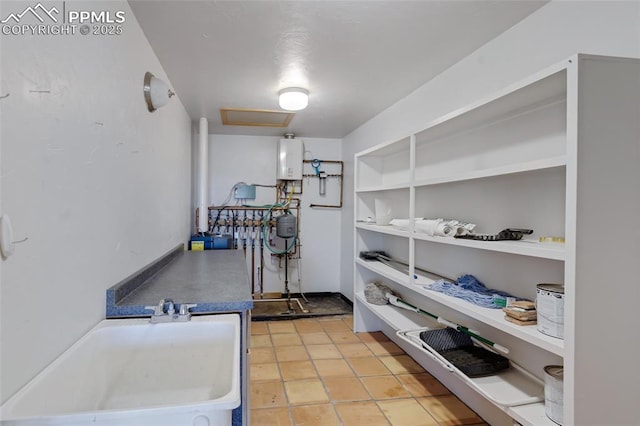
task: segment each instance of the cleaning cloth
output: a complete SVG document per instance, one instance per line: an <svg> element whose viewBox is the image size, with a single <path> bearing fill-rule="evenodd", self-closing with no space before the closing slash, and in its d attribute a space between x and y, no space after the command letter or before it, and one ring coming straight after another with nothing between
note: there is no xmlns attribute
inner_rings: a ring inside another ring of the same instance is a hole
<svg viewBox="0 0 640 426"><path fill-rule="evenodd" d="M489 289L475 277L469 274L466 274L459 277L455 283L442 279L423 287L426 289L442 293L454 297L459 298L481 307L499 309L506 304L501 304L508 298L513 298L517 300L521 300L504 291Z"/></svg>
<svg viewBox="0 0 640 426"><path fill-rule="evenodd" d="M380 283L374 282L370 282L365 285L364 291L364 295L367 302L371 304L378 305L386 305L388 302L386 295L387 294L395 295L393 291L388 287Z"/></svg>

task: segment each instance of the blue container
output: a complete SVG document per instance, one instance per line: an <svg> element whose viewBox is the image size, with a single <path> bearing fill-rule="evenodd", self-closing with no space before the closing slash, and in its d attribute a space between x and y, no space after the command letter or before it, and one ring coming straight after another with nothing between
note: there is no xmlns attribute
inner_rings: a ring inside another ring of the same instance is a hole
<svg viewBox="0 0 640 426"><path fill-rule="evenodd" d="M190 238L189 244L189 250L200 250L223 249L231 249L233 245L232 243L233 241L231 235L226 235L204 236L195 235Z"/></svg>

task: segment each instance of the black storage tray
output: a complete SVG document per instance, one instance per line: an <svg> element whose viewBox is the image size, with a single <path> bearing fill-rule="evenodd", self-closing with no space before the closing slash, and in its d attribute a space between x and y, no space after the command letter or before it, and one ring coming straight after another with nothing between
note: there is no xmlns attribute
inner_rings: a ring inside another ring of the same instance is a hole
<svg viewBox="0 0 640 426"><path fill-rule="evenodd" d="M395 335L435 361L503 410L514 406L544 402L544 385L542 380L534 376L512 361L510 361L510 367L497 372L492 375L485 375L478 377L470 377L433 348L425 343L420 337L421 332L435 329L424 328L409 330L397 330Z"/></svg>
<svg viewBox="0 0 640 426"><path fill-rule="evenodd" d="M465 334L450 328L445 328L441 329L433 329L422 331L419 336L423 343L437 352L444 358L463 373L469 377L479 377L497 374L499 372L508 369L510 365L509 361L506 357L475 345L469 336Z"/></svg>

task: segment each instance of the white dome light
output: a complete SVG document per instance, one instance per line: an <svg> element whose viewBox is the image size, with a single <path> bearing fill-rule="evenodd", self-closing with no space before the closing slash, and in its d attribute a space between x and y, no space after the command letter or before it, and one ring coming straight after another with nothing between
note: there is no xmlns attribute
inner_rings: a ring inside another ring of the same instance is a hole
<svg viewBox="0 0 640 426"><path fill-rule="evenodd" d="M308 106L308 90L301 88L294 87L292 88L288 88L282 89L279 93L279 104L282 109L292 111L296 111L304 109Z"/></svg>
<svg viewBox="0 0 640 426"><path fill-rule="evenodd" d="M165 82L157 78L151 72L145 72L143 87L144 97L147 104L149 112L153 112L168 103L170 98L176 94L173 91L169 89Z"/></svg>

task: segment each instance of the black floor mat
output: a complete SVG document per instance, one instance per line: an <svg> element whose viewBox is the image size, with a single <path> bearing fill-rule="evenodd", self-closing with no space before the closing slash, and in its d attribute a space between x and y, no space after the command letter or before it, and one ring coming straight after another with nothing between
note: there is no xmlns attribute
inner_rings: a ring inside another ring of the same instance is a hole
<svg viewBox="0 0 640 426"><path fill-rule="evenodd" d="M286 301L278 299L275 300L271 299L255 300L252 312L252 319L256 321L275 320L318 317L325 316L352 314L352 304L343 296L339 293L323 293L321 294L306 294L306 301L300 294L292 295L291 306L293 312L290 312ZM297 299L302 306L302 310L297 302L293 299Z"/></svg>
<svg viewBox="0 0 640 426"><path fill-rule="evenodd" d="M492 375L509 368L509 360L498 354L481 347L474 345L472 340L468 335L449 328L444 328L424 331L420 333L420 338L422 342L433 349L463 373L469 377L479 377Z"/></svg>

